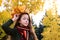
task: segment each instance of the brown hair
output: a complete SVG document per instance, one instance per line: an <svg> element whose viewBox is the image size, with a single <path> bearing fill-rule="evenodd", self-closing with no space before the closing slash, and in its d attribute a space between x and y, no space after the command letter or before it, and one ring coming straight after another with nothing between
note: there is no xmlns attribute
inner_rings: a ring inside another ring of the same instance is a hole
<svg viewBox="0 0 60 40"><path fill-rule="evenodd" d="M24 14L27 14L29 18L29 23L27 27L30 29L31 27L31 20L29 14L24 12L25 13L21 13L19 16L19 17L16 22L15 27L20 26L20 25L19 21Z"/></svg>

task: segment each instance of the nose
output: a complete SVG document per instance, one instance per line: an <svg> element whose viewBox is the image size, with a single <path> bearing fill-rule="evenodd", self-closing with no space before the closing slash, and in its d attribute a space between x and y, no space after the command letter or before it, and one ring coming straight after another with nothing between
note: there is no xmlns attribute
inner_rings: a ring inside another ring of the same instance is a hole
<svg viewBox="0 0 60 40"><path fill-rule="evenodd" d="M26 20L26 23L28 23L28 20Z"/></svg>
<svg viewBox="0 0 60 40"><path fill-rule="evenodd" d="M27 23L27 20L26 21Z"/></svg>

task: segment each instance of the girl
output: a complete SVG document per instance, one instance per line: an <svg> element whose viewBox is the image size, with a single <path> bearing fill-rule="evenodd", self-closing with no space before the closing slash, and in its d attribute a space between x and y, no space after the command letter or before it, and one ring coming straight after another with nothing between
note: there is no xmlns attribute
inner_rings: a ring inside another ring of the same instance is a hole
<svg viewBox="0 0 60 40"><path fill-rule="evenodd" d="M7 34L10 35L11 35L11 40L38 40L36 36L35 32L32 28L32 26L30 18L28 13L23 13L19 14L14 14L14 17L6 22L6 23L2 25L2 27ZM9 28L9 27L15 20L16 22L16 23L14 27L14 29Z"/></svg>

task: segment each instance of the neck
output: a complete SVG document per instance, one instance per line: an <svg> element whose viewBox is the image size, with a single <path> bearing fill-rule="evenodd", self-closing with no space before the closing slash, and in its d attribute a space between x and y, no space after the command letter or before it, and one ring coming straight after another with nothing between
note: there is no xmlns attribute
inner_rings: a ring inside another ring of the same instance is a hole
<svg viewBox="0 0 60 40"><path fill-rule="evenodd" d="M24 26L17 26L18 29L27 30L28 30L30 29Z"/></svg>

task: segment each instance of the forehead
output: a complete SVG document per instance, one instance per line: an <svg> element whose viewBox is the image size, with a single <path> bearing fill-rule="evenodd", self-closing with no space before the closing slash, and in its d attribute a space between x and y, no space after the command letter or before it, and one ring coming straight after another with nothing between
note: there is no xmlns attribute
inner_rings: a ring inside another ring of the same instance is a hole
<svg viewBox="0 0 60 40"><path fill-rule="evenodd" d="M23 18L28 18L30 17L26 14L22 15Z"/></svg>

